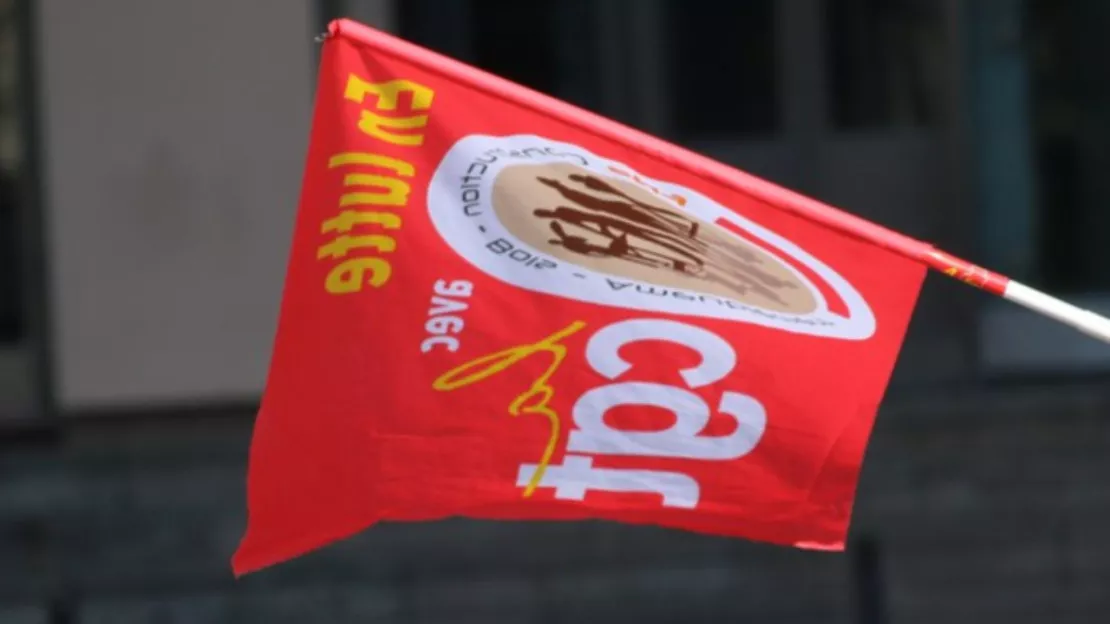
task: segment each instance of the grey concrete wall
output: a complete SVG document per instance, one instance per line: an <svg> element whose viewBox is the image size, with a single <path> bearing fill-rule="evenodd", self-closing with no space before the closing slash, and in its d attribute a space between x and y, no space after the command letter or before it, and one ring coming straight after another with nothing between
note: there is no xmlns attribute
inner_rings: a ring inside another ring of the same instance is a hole
<svg viewBox="0 0 1110 624"><path fill-rule="evenodd" d="M132 425L78 432L60 446L0 453L0 622L38 622L49 608L68 610L76 624L341 622L538 622L729 622L850 623L860 621L855 550L845 554L812 553L647 528L598 523L484 523L464 521L374 527L353 539L235 582L227 566L243 527L243 476L248 430L242 417L164 424ZM857 508L854 537L874 539L890 624L1078 624L1110 621L1110 394L1100 388L1072 388L891 403L882 415L869 452Z"/></svg>
<svg viewBox="0 0 1110 624"><path fill-rule="evenodd" d="M307 142L314 75L315 2L303 0L191 0L184 2L43 0L37 3L46 198L47 245L58 401L64 409L151 402L218 400L253 396L263 387Z"/></svg>

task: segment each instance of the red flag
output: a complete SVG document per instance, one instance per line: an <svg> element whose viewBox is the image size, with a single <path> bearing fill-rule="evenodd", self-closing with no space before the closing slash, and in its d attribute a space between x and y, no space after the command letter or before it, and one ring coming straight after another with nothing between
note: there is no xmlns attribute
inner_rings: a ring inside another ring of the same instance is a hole
<svg viewBox="0 0 1110 624"><path fill-rule="evenodd" d="M232 565L238 574L276 563L384 521L417 521L451 517L564 520L591 518L656 525L810 548L842 550L865 446L924 277L923 264L798 216L817 203L656 139L351 22L339 21L324 44L312 133L272 365L252 444L248 483L249 527Z"/></svg>

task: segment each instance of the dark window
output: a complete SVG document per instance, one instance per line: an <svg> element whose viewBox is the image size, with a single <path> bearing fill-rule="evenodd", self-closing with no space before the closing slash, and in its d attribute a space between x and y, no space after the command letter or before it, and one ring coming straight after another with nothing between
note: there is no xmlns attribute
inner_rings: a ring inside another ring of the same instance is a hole
<svg viewBox="0 0 1110 624"><path fill-rule="evenodd" d="M1110 290L1110 62L1110 3L1105 0L1034 0L1026 3L1026 39L1029 51L1033 116L1033 140L1038 194L1038 212L1043 278L1052 288L1075 291Z"/></svg>
<svg viewBox="0 0 1110 624"><path fill-rule="evenodd" d="M595 56L596 32L593 5L589 0L462 0L406 0L398 5L399 34L404 38L538 91L596 110L596 77Z"/></svg>
<svg viewBox="0 0 1110 624"><path fill-rule="evenodd" d="M531 0L524 2L517 0L485 0L481 2L472 2L469 20L472 35L471 54L474 64L510 80L552 95L558 91L558 75L554 42L556 37L554 16L556 3L552 0Z"/></svg>
<svg viewBox="0 0 1110 624"><path fill-rule="evenodd" d="M774 134L779 126L776 73L775 0L667 0L664 26L669 38L669 91L674 131L679 139L711 139Z"/></svg>
<svg viewBox="0 0 1110 624"><path fill-rule="evenodd" d="M398 34L409 41L465 62L473 62L468 43L471 37L469 26L470 2L463 0L445 3L440 0L407 0L395 3Z"/></svg>
<svg viewBox="0 0 1110 624"><path fill-rule="evenodd" d="M19 249L20 211L18 187L23 172L21 135L18 110L19 98L19 60L18 17L14 0L0 0L0 345L17 342L23 337L24 325L22 316L23 308L20 283L21 266Z"/></svg>
<svg viewBox="0 0 1110 624"><path fill-rule="evenodd" d="M943 56L944 44L943 3L936 0L826 0L824 4L825 47L829 80L828 86L829 110L832 125L840 130L890 126L917 126L931 123L936 117L942 86L938 81L946 70Z"/></svg>

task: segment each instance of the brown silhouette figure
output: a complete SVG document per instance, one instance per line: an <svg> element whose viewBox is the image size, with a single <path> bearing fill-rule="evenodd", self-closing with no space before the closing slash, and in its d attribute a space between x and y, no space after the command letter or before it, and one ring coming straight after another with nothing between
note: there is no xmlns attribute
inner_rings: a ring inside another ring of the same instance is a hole
<svg viewBox="0 0 1110 624"><path fill-rule="evenodd" d="M542 183L556 190L565 198L575 203L615 217L632 221L644 226L694 240L693 236L697 231L697 223L665 209L638 201L606 182L596 177L572 174L569 178L591 190L616 195L626 201L603 199L587 193L570 188L561 181L544 177L536 178Z"/></svg>
<svg viewBox="0 0 1110 624"><path fill-rule="evenodd" d="M580 227L612 240L623 237L626 253L613 255L627 255L627 250L632 248L626 238L631 235L655 244L683 257L700 267L705 262L696 253L697 249L686 249L681 245L682 241L642 226L602 214L597 214L564 206L560 206L555 209L535 209L533 215L543 218L550 218Z"/></svg>
<svg viewBox="0 0 1110 624"><path fill-rule="evenodd" d="M557 192L564 202L530 207L531 216L548 223L550 234L546 243L585 257L609 258L682 275L692 279L722 286L742 296L750 293L789 308L781 290L796 289L800 286L781 273L781 267L769 265L761 253L715 228L701 227L700 221L660 202L641 199L601 177L582 172L561 176L552 170L530 178Z"/></svg>
<svg viewBox="0 0 1110 624"><path fill-rule="evenodd" d="M561 246L569 250L586 256L603 257L615 257L653 268L660 268L668 270L674 270L698 277L695 273L691 272L684 261L676 261L673 257L630 245L626 232L611 238L608 245L602 246L591 243L583 237L567 233L559 221L552 221L549 228L556 234L557 238L547 240L549 244Z"/></svg>

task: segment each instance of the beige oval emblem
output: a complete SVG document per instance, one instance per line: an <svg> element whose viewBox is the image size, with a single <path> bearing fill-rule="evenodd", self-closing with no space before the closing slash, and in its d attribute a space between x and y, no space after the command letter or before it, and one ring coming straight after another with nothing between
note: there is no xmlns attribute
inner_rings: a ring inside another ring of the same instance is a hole
<svg viewBox="0 0 1110 624"><path fill-rule="evenodd" d="M512 235L533 248L557 258L599 272L658 285L724 297L766 309L797 314L813 313L818 307L814 295L781 260L759 248L721 230L718 226L675 209L662 199L628 181L612 176L601 175L572 163L516 164L502 169L493 181L492 205L499 221Z"/></svg>
<svg viewBox="0 0 1110 624"><path fill-rule="evenodd" d="M535 293L592 304L659 314L672 314L750 323L784 331L849 340L866 340L874 334L877 320L861 294L840 274L794 242L689 187L644 176L623 162L607 159L580 146L535 135L492 136L476 134L461 138L444 154L427 188L427 208L433 227L446 244L469 263L499 281ZM826 293L837 298L836 310L831 309Z"/></svg>

